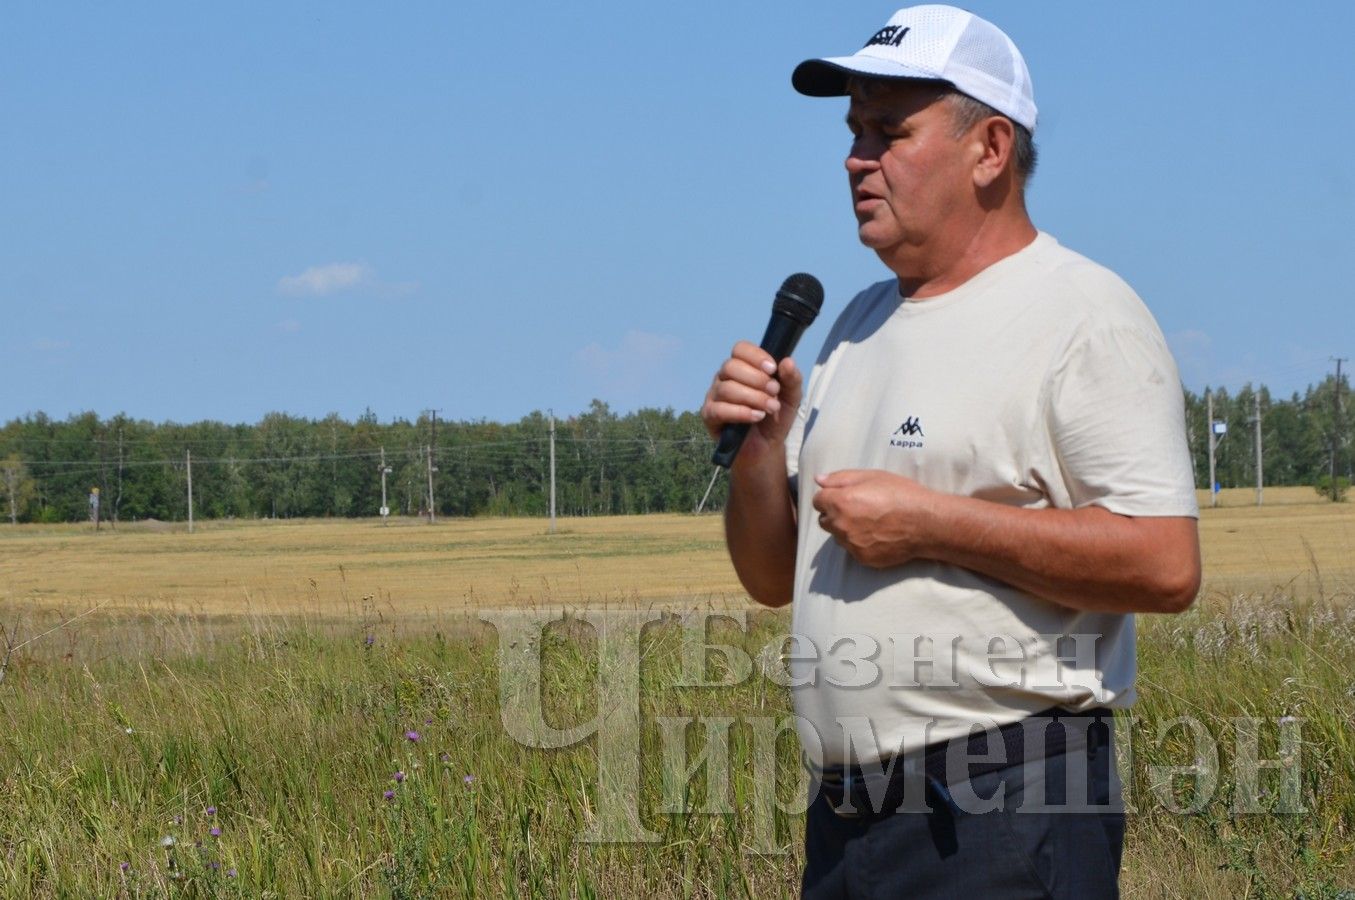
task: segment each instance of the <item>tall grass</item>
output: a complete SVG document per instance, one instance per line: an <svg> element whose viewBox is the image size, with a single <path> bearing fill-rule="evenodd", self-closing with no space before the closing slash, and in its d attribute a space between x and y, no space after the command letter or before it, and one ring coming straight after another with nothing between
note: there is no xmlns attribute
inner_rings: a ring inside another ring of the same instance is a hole
<svg viewBox="0 0 1355 900"><path fill-rule="evenodd" d="M679 630L671 621L647 632L641 673L644 720L640 811L661 840L648 844L592 845L577 840L596 814L596 739L560 750L537 750L514 743L501 726L496 636L474 620L423 622L256 619L244 622L165 615L139 620L89 618L16 652L0 690L0 885L7 896L739 897L794 896L798 885L800 817L777 813L773 853L755 853L753 744L745 727L729 731L728 814L665 813L659 716L767 717L790 714L786 693L758 675L732 688L678 688ZM1182 617L1141 619L1141 699L1134 711L1130 826L1124 883L1127 896L1332 896L1355 883L1355 747L1355 615L1341 602L1302 603L1278 595L1210 599ZM1276 755L1279 716L1302 720L1302 814L1276 812L1279 771L1263 774L1269 813L1235 815L1231 762L1236 718L1262 718L1262 756ZM563 728L595 714L596 641L576 622L546 632L544 694L551 723ZM1220 786L1197 813L1183 816L1165 809L1160 791L1188 801L1193 779L1180 776L1165 787L1152 767L1189 765L1196 747L1177 732L1158 742L1160 724L1181 715L1201 721L1220 746ZM783 616L757 615L748 631L722 629L717 639L756 652L789 626ZM776 749L785 791L794 789L798 750L787 740ZM705 767L684 791L698 809L721 774ZM704 743L701 728L685 736L693 758ZM43 630L41 615L25 620L25 634Z"/></svg>

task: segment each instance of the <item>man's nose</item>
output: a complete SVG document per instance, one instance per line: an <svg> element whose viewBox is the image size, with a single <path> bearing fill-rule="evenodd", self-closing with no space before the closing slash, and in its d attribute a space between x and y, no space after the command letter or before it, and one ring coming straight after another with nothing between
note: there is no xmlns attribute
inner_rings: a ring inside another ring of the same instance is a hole
<svg viewBox="0 0 1355 900"><path fill-rule="evenodd" d="M854 174L870 171L877 166L883 146L880 142L861 137L853 141L845 161L845 165L848 172Z"/></svg>
<svg viewBox="0 0 1355 900"><path fill-rule="evenodd" d="M850 175L858 175L867 173L878 168L878 158L863 155L854 149L847 156L845 160L845 168Z"/></svg>

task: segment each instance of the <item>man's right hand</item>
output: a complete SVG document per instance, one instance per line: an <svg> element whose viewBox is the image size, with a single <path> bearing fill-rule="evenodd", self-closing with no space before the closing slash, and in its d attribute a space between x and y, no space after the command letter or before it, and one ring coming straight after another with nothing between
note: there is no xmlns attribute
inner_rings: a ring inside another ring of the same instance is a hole
<svg viewBox="0 0 1355 900"><path fill-rule="evenodd" d="M793 422L801 399L802 377L793 360L788 357L778 365L766 351L745 340L734 346L730 356L718 370L701 409L701 416L711 436L717 440L724 425L738 423L752 425L736 461L752 462L765 456L769 448L782 446Z"/></svg>

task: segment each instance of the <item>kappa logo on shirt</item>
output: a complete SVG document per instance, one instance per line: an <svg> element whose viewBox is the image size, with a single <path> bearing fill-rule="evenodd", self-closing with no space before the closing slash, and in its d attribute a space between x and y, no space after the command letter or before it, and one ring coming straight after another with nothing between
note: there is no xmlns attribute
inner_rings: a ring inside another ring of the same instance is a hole
<svg viewBox="0 0 1355 900"><path fill-rule="evenodd" d="M925 437L919 417L909 416L895 431L890 439L890 446L906 449L919 449L923 447L923 441L919 439Z"/></svg>

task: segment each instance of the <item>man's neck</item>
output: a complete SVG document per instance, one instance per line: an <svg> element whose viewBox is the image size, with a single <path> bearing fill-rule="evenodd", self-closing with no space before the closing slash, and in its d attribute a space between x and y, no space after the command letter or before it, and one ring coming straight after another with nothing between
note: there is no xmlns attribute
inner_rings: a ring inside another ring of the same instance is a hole
<svg viewBox="0 0 1355 900"><path fill-rule="evenodd" d="M976 228L971 227L951 237L941 235L930 245L918 248L905 259L880 257L898 277L901 295L912 300L922 300L944 294L959 287L993 264L1022 250L1035 240L1038 232L1023 208L984 216Z"/></svg>

